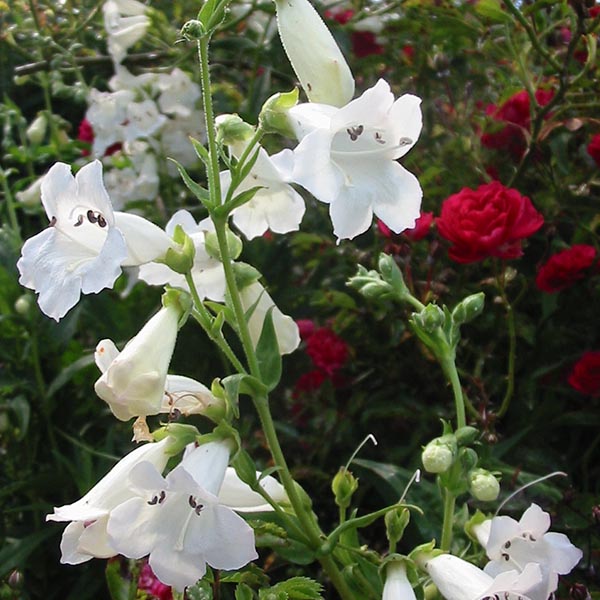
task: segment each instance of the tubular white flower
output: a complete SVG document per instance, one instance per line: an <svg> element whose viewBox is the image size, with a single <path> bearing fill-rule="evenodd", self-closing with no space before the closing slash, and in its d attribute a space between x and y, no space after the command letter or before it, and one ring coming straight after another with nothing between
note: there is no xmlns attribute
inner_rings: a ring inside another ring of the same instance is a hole
<svg viewBox="0 0 600 600"><path fill-rule="evenodd" d="M233 211L232 219L237 228L249 239L260 236L268 230L278 233L285 233L298 230L305 211L305 204L303 198L289 185L293 168L293 154L288 148L270 157L263 148L260 148L258 158L248 175L241 183L236 190L236 194L258 186L262 187L251 200ZM221 175L221 181L224 192L228 191L231 181L230 171L223 171Z"/></svg>
<svg viewBox="0 0 600 600"><path fill-rule="evenodd" d="M425 567L441 594L447 600L479 600L492 597L497 594L505 600L548 600L531 594L534 589L542 580L542 575L538 564L532 563L527 564L521 573L514 570L508 571L495 577L490 576L474 565L455 556L447 554L443 554L426 561Z"/></svg>
<svg viewBox="0 0 600 600"><path fill-rule="evenodd" d="M254 533L251 527L231 509L224 506L218 500L229 458L229 449L226 442L211 442L197 448L187 455L180 464L167 475L166 479L150 464L144 462L131 471L130 480L140 495L125 502L112 511L108 523L109 542L122 554L133 559L149 555L149 564L158 579L180 591L193 584L205 574L207 564L214 568L230 570L240 568L258 556L254 546Z"/></svg>
<svg viewBox="0 0 600 600"><path fill-rule="evenodd" d="M308 0L275 0L279 34L284 48L292 66L306 94L310 101L335 106L343 106L352 99L354 92L354 79L349 67L332 35L317 12Z"/></svg>
<svg viewBox="0 0 600 600"><path fill-rule="evenodd" d="M51 224L48 228L25 242L20 259L17 264L20 274L20 283L39 294L38 303L43 312L58 321L78 302L81 294L97 293L113 284L121 272L121 266L135 266L164 256L173 241L159 228L140 216L114 212L102 180L102 164L97 160L85 165L73 178L69 165L57 162L44 177L41 186L41 200Z"/></svg>
<svg viewBox="0 0 600 600"><path fill-rule="evenodd" d="M273 307L272 316L280 354L287 354L293 352L300 343L300 338L298 326L290 316L285 315L279 310L270 296L259 282L255 282L240 290L240 298L245 312L255 306L248 322L249 332L255 346L258 342L267 312Z"/></svg>
<svg viewBox="0 0 600 600"><path fill-rule="evenodd" d="M197 101L201 96L201 92L200 88L185 72L178 68L176 68L168 74L160 74L158 78L158 87L161 93L158 99L158 104L162 112L168 114L176 114L182 117L189 117L194 109Z"/></svg>
<svg viewBox="0 0 600 600"><path fill-rule="evenodd" d="M422 191L417 178L395 161L407 153L416 142L420 134L422 123L419 97L406 94L395 100L388 84L380 79L376 85L342 108L336 109L330 106L315 104L301 104L289 109L290 122L300 141L294 152L293 180L307 189L319 200L328 204L335 234L339 239L351 239L367 230L372 223L373 213L396 233L413 227L420 214Z"/></svg>
<svg viewBox="0 0 600 600"><path fill-rule="evenodd" d="M237 476L235 469L228 467L226 471L222 486L219 492L218 497L220 503L238 512L245 513L272 511L273 509L269 503L258 493L254 491ZM266 476L260 479L261 473L257 471L256 475L260 485L269 495L271 499L278 503L290 503L283 486L272 476Z"/></svg>
<svg viewBox="0 0 600 600"><path fill-rule="evenodd" d="M99 157L103 156L107 148L113 144L125 141L125 131L122 124L127 118L127 107L134 102L135 94L131 89L120 89L114 92L101 92L93 88L88 96L89 107L86 113L86 118L94 130L94 138L92 148L93 155Z"/></svg>
<svg viewBox="0 0 600 600"><path fill-rule="evenodd" d="M416 596L414 592L413 588L408 579L405 564L401 561L387 563L386 572L386 578L383 593L382 600L416 600Z"/></svg>
<svg viewBox="0 0 600 600"><path fill-rule="evenodd" d="M164 452L169 441L166 437L162 442L145 444L135 449L118 462L91 490L75 503L55 508L53 513L46 516L46 521L71 521L63 533L61 544L61 563L78 564L94 558L108 558L118 553L111 545L107 537L106 527L110 513L117 506L134 496L134 492L130 488L128 478L133 468L141 462L145 462L154 466L161 473L170 457Z"/></svg>
<svg viewBox="0 0 600 600"><path fill-rule="evenodd" d="M144 36L150 21L145 14L147 7L143 4L135 0L107 0L103 5L104 23L108 36L108 50L115 63L120 63L125 57L128 49Z"/></svg>
<svg viewBox="0 0 600 600"><path fill-rule="evenodd" d="M123 422L134 417L153 415L160 412L166 387L167 372L174 348L178 330L179 310L173 303L159 310L144 326L136 336L129 341L121 353L114 357L115 347L111 340L104 340L99 343L96 350L96 363L106 368L95 384L95 391L100 398L106 401L114 415ZM106 353L113 357L109 365L103 356Z"/></svg>
<svg viewBox="0 0 600 600"><path fill-rule="evenodd" d="M545 599L558 587L558 575L568 574L582 558L582 551L573 545L565 534L548 532L551 523L550 515L534 503L524 512L519 521L507 516L496 517L476 527L476 534L491 561L485 566L485 571L491 575L496 575L511 569L523 570L525 564L532 562L539 563L543 576L543 582L540 588L540 594Z"/></svg>

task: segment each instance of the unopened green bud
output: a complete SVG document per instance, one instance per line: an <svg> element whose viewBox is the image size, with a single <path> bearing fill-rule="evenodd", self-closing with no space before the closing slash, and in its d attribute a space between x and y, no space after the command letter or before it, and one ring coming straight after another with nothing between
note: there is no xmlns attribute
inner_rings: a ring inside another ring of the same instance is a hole
<svg viewBox="0 0 600 600"><path fill-rule="evenodd" d="M478 316L483 311L485 299L485 296L483 292L479 292L479 293L471 295L465 298L456 306L452 312L453 322L458 325L469 322Z"/></svg>
<svg viewBox="0 0 600 600"><path fill-rule="evenodd" d="M453 435L447 435L435 439L428 443L423 450L421 457L424 469L428 472L437 474L446 472L453 464L456 454L456 441Z"/></svg>
<svg viewBox="0 0 600 600"><path fill-rule="evenodd" d="M289 121L288 114L289 109L297 104L300 91L296 88L290 92L278 93L274 94L264 103L259 116L259 122L265 133L278 133L289 138L295 138L296 135Z"/></svg>
<svg viewBox="0 0 600 600"><path fill-rule="evenodd" d="M26 131L26 137L31 143L36 145L41 144L45 136L47 129L47 118L45 114L41 112L34 120L29 126Z"/></svg>
<svg viewBox="0 0 600 600"><path fill-rule="evenodd" d="M14 310L20 315L26 316L30 312L33 302L31 295L26 293L20 296L15 302L14 306Z"/></svg>
<svg viewBox="0 0 600 600"><path fill-rule="evenodd" d="M475 427L469 426L465 426L457 429L454 434L456 438L457 442L459 446L467 446L473 443L479 433L479 431Z"/></svg>
<svg viewBox="0 0 600 600"><path fill-rule="evenodd" d="M393 291L392 287L382 279L380 274L376 271L367 269L361 265L358 265L358 270L356 275L349 278L347 285L353 288L366 297L372 299L377 299L387 295L388 297Z"/></svg>
<svg viewBox="0 0 600 600"><path fill-rule="evenodd" d="M459 459L464 472L468 472L475 468L479 460L479 458L475 450L471 448L463 447L459 451Z"/></svg>
<svg viewBox="0 0 600 600"><path fill-rule="evenodd" d="M202 39L206 35L206 31L204 26L202 22L198 20L190 20L183 25L181 32L182 37L189 41L196 41Z"/></svg>
<svg viewBox="0 0 600 600"><path fill-rule="evenodd" d="M385 517L386 533L388 541L392 544L396 543L401 539L410 520L410 511L404 507L403 508L395 509L386 513Z"/></svg>
<svg viewBox="0 0 600 600"><path fill-rule="evenodd" d="M170 247L167 251L163 262L172 270L180 274L186 274L190 272L194 263L195 251L194 243L190 237L183 229L181 225L177 225L174 230L173 239L178 247Z"/></svg>
<svg viewBox="0 0 600 600"><path fill-rule="evenodd" d="M500 486L498 481L494 475L485 469L478 468L472 470L469 474L470 494L478 500L487 502L496 500L500 491Z"/></svg>
<svg viewBox="0 0 600 600"><path fill-rule="evenodd" d="M207 232L205 236L205 248L208 255L217 260L222 261L217 234L214 232ZM241 253L243 248L243 244L240 238L236 235L227 227L226 234L228 246L230 255L233 260L237 259Z"/></svg>
<svg viewBox="0 0 600 600"><path fill-rule="evenodd" d="M235 456L231 463L240 479L252 488L253 488L257 485L256 465L246 450L240 449Z"/></svg>
<svg viewBox="0 0 600 600"><path fill-rule="evenodd" d="M383 253L379 255L378 266L384 281L390 285L399 297L409 296L410 292L405 284L402 273L392 256Z"/></svg>
<svg viewBox="0 0 600 600"><path fill-rule="evenodd" d="M215 120L217 135L217 142L224 145L230 146L239 144L248 141L255 134L255 128L236 114L223 114L218 116Z"/></svg>
<svg viewBox="0 0 600 600"><path fill-rule="evenodd" d="M190 294L180 289L172 288L168 288L162 295L161 299L163 307L174 306L179 310L181 316L188 314L191 309L192 301Z"/></svg>
<svg viewBox="0 0 600 600"><path fill-rule="evenodd" d="M350 505L351 499L358 486L358 479L349 471L345 467L341 467L333 478L331 487L335 497L335 501L338 506L342 508L346 508Z"/></svg>
<svg viewBox="0 0 600 600"><path fill-rule="evenodd" d="M443 326L445 321L445 316L443 310L438 306L434 304L429 304L423 308L420 313L413 313L412 318L413 324L417 327L428 333L432 333L439 327Z"/></svg>

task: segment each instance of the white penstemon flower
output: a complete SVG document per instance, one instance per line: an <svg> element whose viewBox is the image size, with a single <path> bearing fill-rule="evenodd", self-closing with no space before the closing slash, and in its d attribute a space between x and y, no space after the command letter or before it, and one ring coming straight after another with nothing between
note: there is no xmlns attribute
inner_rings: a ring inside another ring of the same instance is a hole
<svg viewBox="0 0 600 600"><path fill-rule="evenodd" d="M94 558L110 558L118 553L109 542L106 529L111 511L119 505L134 496L134 492L129 488L128 478L133 468L141 462L152 465L161 473L170 458L165 449L169 442L166 438L160 442L144 444L131 452L118 462L109 473L96 484L91 490L75 503L55 508L53 513L46 517L46 521L71 521L63 533L61 544L61 563L78 564Z"/></svg>
<svg viewBox="0 0 600 600"><path fill-rule="evenodd" d="M388 84L382 79L376 85L342 108L316 104L301 104L289 109L290 122L301 142L294 151L295 158L293 180L307 189L319 200L328 204L335 235L340 239L351 239L369 228L374 214L396 233L413 227L420 213L422 190L416 177L396 161L406 154L416 142L420 134L422 123L419 97L406 94L395 100Z"/></svg>
<svg viewBox="0 0 600 600"><path fill-rule="evenodd" d="M549 514L534 503L523 514L519 521L507 516L494 517L473 529L491 561L485 567L485 572L494 575L514 569L522 571L527 563L532 562L539 564L543 575L543 581L540 587L540 593L545 599L558 588L558 575L568 574L582 558L582 551L573 545L565 534L548 532L551 522Z"/></svg>
<svg viewBox="0 0 600 600"><path fill-rule="evenodd" d="M116 64L120 63L125 57L128 49L143 37L150 22L146 15L147 7L136 0L106 0L103 5L104 23L108 36L108 47L109 53Z"/></svg>
<svg viewBox="0 0 600 600"><path fill-rule="evenodd" d="M161 93L158 99L158 104L162 112L168 114L174 114L184 117L190 117L197 103L201 96L201 91L199 86L184 72L180 68L176 68L168 74L163 74L159 75L157 84Z"/></svg>
<svg viewBox="0 0 600 600"><path fill-rule="evenodd" d="M129 89L122 89L112 92L101 92L92 88L88 97L89 106L85 116L94 130L94 138L92 146L93 156L102 157L109 146L125 140L125 131L122 125L127 119L127 110L129 105L135 101L135 93Z"/></svg>
<svg viewBox="0 0 600 600"><path fill-rule="evenodd" d="M416 596L412 586L407 576L406 566L403 561L395 561L389 563L386 568L386 577L383 592L382 600L416 600Z"/></svg>
<svg viewBox="0 0 600 600"><path fill-rule="evenodd" d="M260 236L268 230L278 233L285 233L298 230L305 211L304 199L289 185L293 168L293 154L288 148L270 157L263 148L259 148L258 158L246 178L240 183L235 192L237 194L258 186L263 189L258 190L251 200L233 211L232 220L236 227L249 239ZM224 193L229 189L231 181L230 171L225 171L220 174ZM232 150L236 156L240 156L244 148L242 144Z"/></svg>
<svg viewBox="0 0 600 600"><path fill-rule="evenodd" d="M170 238L159 228L142 217L113 211L111 203L102 181L102 164L97 160L80 169L76 176L72 176L70 166L63 163L56 163L44 177L41 186L41 200L51 224L48 228L26 241L22 249L22 255L17 264L21 284L39 293L38 301L42 311L58 321L77 303L81 294L97 293L113 285L123 266L135 266L161 258L172 244Z"/></svg>
<svg viewBox="0 0 600 600"><path fill-rule="evenodd" d="M207 564L214 568L228 570L240 568L258 556L254 544L254 533L251 527L231 509L220 503L218 496L223 483L229 458L229 448L226 442L209 442L187 454L181 463L164 478L151 463L142 463L132 470L129 479L139 495L124 502L111 512L107 528L111 545L128 558L140 558L149 554L149 564L158 579L180 591L193 584L205 574Z"/></svg>

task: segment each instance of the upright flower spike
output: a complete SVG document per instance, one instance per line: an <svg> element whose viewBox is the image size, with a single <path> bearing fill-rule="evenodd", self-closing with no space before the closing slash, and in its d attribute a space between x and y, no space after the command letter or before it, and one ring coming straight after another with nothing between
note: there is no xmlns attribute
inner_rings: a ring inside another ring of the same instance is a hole
<svg viewBox="0 0 600 600"><path fill-rule="evenodd" d="M121 353L112 360L107 366L103 359L97 356L96 360L106 368L95 384L95 390L99 397L106 401L114 415L123 422L135 417L153 415L160 412L166 387L166 378L177 335L180 310L176 304L170 302L148 321L136 336L129 341ZM114 345L111 340L103 340L97 346L97 354L102 355L106 350L113 351Z"/></svg>
<svg viewBox="0 0 600 600"><path fill-rule="evenodd" d="M369 229L374 214L396 233L413 227L420 214L422 190L416 177L396 161L406 154L416 142L420 134L422 123L419 97L406 94L395 100L388 84L380 79L376 85L363 93L360 97L339 109L321 104L301 104L289 109L290 121L301 141L294 151L295 161L292 179L310 192L319 200L330 205L329 210L336 236L340 239L351 239Z"/></svg>
<svg viewBox="0 0 600 600"><path fill-rule="evenodd" d="M307 96L310 101L340 107L348 103L354 95L354 79L349 67L331 33L309 0L275 0L279 33L282 44L293 68Z"/></svg>
<svg viewBox="0 0 600 600"><path fill-rule="evenodd" d="M219 502L218 495L223 483L229 458L229 449L226 442L211 442L194 449L165 478L149 463L140 464L130 473L130 481L139 491L139 495L125 502L112 511L108 524L109 542L122 554L130 558L140 558L149 554L149 565L160 580L180 591L193 584L205 574L207 564L214 568L229 570L241 568L256 557L253 529L232 510Z"/></svg>
<svg viewBox="0 0 600 600"><path fill-rule="evenodd" d="M144 444L131 452L118 462L109 473L96 484L91 490L75 503L55 508L53 513L46 517L46 521L71 521L63 533L61 544L61 563L78 564L94 558L110 558L118 553L109 542L106 530L110 512L120 504L133 497L134 493L129 486L128 477L134 467L142 462L153 466L161 473L170 458L165 449L169 443L169 437L160 442Z"/></svg>

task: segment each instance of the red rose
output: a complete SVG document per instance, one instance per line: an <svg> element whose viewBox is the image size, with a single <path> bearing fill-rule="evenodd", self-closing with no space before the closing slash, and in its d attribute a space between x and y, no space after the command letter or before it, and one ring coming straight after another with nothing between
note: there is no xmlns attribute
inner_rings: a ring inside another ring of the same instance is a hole
<svg viewBox="0 0 600 600"><path fill-rule="evenodd" d="M600 134L596 134L592 139L587 147L587 152L593 159L596 163L599 168L600 166Z"/></svg>
<svg viewBox="0 0 600 600"><path fill-rule="evenodd" d="M306 340L313 334L315 330L315 326L313 322L309 319L300 319L296 321L299 330L299 334L302 340Z"/></svg>
<svg viewBox="0 0 600 600"><path fill-rule="evenodd" d="M481 138L482 145L492 149L508 151L516 161L521 159L527 147L524 131L529 131L531 124L531 112L529 92L522 90L508 99L499 107L493 105L487 106L486 113L495 120L507 123L503 128L496 132L483 134ZM537 90L534 95L539 106L546 106L554 96L553 90Z"/></svg>
<svg viewBox="0 0 600 600"><path fill-rule="evenodd" d="M328 378L326 373L318 369L315 369L300 376L295 385L292 394L293 398L297 399L304 394L315 392L316 390L320 389L323 384Z"/></svg>
<svg viewBox="0 0 600 600"><path fill-rule="evenodd" d="M573 388L582 393L587 395L596 396L600 394L600 351L589 351L584 353L574 366L568 378L568 382Z"/></svg>
<svg viewBox="0 0 600 600"><path fill-rule="evenodd" d="M572 285L578 280L584 277L584 271L593 265L596 257L596 249L591 245L579 244L551 256L548 260L539 270L536 279L537 287L544 292L551 293L557 292L566 288Z"/></svg>
<svg viewBox="0 0 600 600"><path fill-rule="evenodd" d="M378 43L375 33L368 31L354 31L351 35L352 47L354 55L358 58L363 58L372 55L381 55L384 51L384 47Z"/></svg>
<svg viewBox="0 0 600 600"><path fill-rule="evenodd" d="M497 181L493 181L476 189L463 188L460 192L449 197L442 204L441 215L436 221L440 235L452 243L449 252L450 258L461 263L471 263L490 257L506 259L519 258L522 254L521 241L538 230L544 222L543 216L534 208L530 200L514 189L507 188Z"/></svg>
<svg viewBox="0 0 600 600"><path fill-rule="evenodd" d="M324 327L318 329L308 338L306 351L312 360L315 366L331 376L346 363L348 355L348 350L346 342L329 329Z"/></svg>

